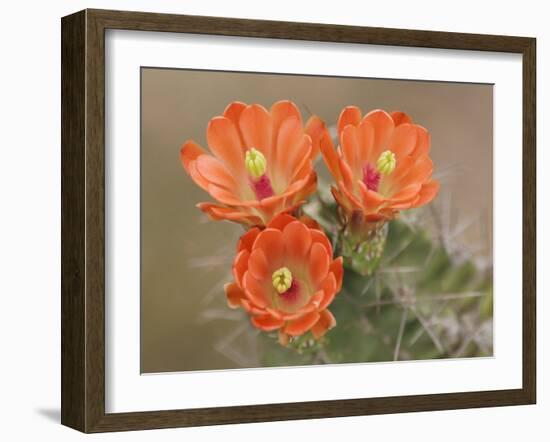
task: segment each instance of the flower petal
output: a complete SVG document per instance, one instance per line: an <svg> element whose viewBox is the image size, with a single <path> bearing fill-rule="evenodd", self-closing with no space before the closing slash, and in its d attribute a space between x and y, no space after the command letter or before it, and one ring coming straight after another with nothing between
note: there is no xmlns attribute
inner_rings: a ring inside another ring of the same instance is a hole
<svg viewBox="0 0 550 442"><path fill-rule="evenodd" d="M309 265L310 275L312 279L312 285L315 287L319 287L322 281L326 278L328 271L330 263L330 259L328 254L324 246L319 243L314 243L311 248L309 260Z"/></svg>
<svg viewBox="0 0 550 442"><path fill-rule="evenodd" d="M261 248L256 248L258 249L253 250L248 261L248 269L251 273L253 277L260 281L265 279L270 278L269 269L269 265L265 254Z"/></svg>
<svg viewBox="0 0 550 442"><path fill-rule="evenodd" d="M288 177L292 175L293 169L290 167L305 154L304 150L311 147L304 144L304 133L300 121L295 118L288 118L282 122L277 139L276 152L274 161L279 172Z"/></svg>
<svg viewBox="0 0 550 442"><path fill-rule="evenodd" d="M343 182L339 182L337 183L341 192L353 207L358 208L362 208L362 204L358 197L349 190L354 187L350 186L346 186ZM361 181L357 180L358 184Z"/></svg>
<svg viewBox="0 0 550 442"><path fill-rule="evenodd" d="M205 151L198 144L191 140L185 142L180 151L180 160L182 165L184 169L191 177L195 181L197 185L206 190L208 186L208 181L197 172L196 167L196 160L201 156L207 155Z"/></svg>
<svg viewBox="0 0 550 442"><path fill-rule="evenodd" d="M422 185L419 195L419 199L414 203L414 207L419 207L428 203L436 196L439 190L440 186L439 182L433 181Z"/></svg>
<svg viewBox="0 0 550 442"><path fill-rule="evenodd" d="M269 160L271 148L272 138L271 118L268 112L263 106L257 104L253 104L246 107L241 113L239 123L239 127L245 143L245 147L249 149L253 147L261 151Z"/></svg>
<svg viewBox="0 0 550 442"><path fill-rule="evenodd" d="M209 203L200 203L196 206L210 217L209 218L213 220L231 220L245 225L252 226L261 224L262 220L258 216L236 208L227 207Z"/></svg>
<svg viewBox="0 0 550 442"><path fill-rule="evenodd" d="M298 336L303 334L309 330L319 319L320 315L317 311L313 311L293 320L288 322L284 330L285 333L292 336Z"/></svg>
<svg viewBox="0 0 550 442"><path fill-rule="evenodd" d="M290 176L290 182L300 179L313 170L313 166L311 158L311 141L310 136L304 135L295 148L295 154L289 161L287 173L287 177Z"/></svg>
<svg viewBox="0 0 550 442"><path fill-rule="evenodd" d="M285 255L295 260L295 262L301 262L306 258L311 246L311 240L312 242L310 231L304 224L299 221L295 221L285 226L283 233L283 240L285 248Z"/></svg>
<svg viewBox="0 0 550 442"><path fill-rule="evenodd" d="M395 183L399 182L408 174L415 164L416 160L412 155L400 159L399 163L396 163L396 167L390 176L390 180Z"/></svg>
<svg viewBox="0 0 550 442"><path fill-rule="evenodd" d="M357 130L355 126L349 125L344 127L341 133L340 138L340 144L345 162L355 176L356 176L362 167L359 163L356 158L356 153L359 152L359 144L357 134Z"/></svg>
<svg viewBox="0 0 550 442"><path fill-rule="evenodd" d="M282 264L284 250L283 239L283 235L281 231L273 228L265 228L257 237L253 245L253 249L260 248L263 250L268 261L272 267L280 267Z"/></svg>
<svg viewBox="0 0 550 442"><path fill-rule="evenodd" d="M232 192L237 192L237 183L231 174L221 161L209 155L202 155L197 158L196 163L197 170L206 180Z"/></svg>
<svg viewBox="0 0 550 442"><path fill-rule="evenodd" d="M244 153L239 134L235 126L231 120L225 117L216 117L210 120L207 129L207 139L209 147L214 154L222 161L235 177L245 176Z"/></svg>
<svg viewBox="0 0 550 442"><path fill-rule="evenodd" d="M255 316L251 316L251 322L255 327L267 332L276 330L280 328L284 325L284 321L282 319L278 319L268 314L269 315Z"/></svg>
<svg viewBox="0 0 550 442"><path fill-rule="evenodd" d="M232 282L233 283L228 283L224 285L224 289L227 299L228 306L233 309L237 308L241 306L241 300L244 295L242 290L236 283Z"/></svg>
<svg viewBox="0 0 550 442"><path fill-rule="evenodd" d="M266 307L265 312L269 313L272 316L277 319L285 319L284 314L284 313L274 308L268 307Z"/></svg>
<svg viewBox="0 0 550 442"><path fill-rule="evenodd" d="M243 282L243 286L244 292L247 298L257 307L264 308L268 306L268 296L264 287L256 278L255 279L249 269L244 273Z"/></svg>
<svg viewBox="0 0 550 442"><path fill-rule="evenodd" d="M382 110L373 110L366 115L362 120L371 123L375 131L374 147L373 152L373 158L378 158L381 153L389 147L387 147L395 126L393 120L389 114Z"/></svg>
<svg viewBox="0 0 550 442"><path fill-rule="evenodd" d="M266 314L266 310L258 307L254 305L245 297L244 296L241 300L241 304L245 311L252 315L264 315Z"/></svg>
<svg viewBox="0 0 550 442"><path fill-rule="evenodd" d="M313 186L312 193L315 189L317 178L315 171L311 170L307 174L307 175L297 180L292 182L283 193L278 196L284 196L288 200L292 200L297 195L303 196L307 196L310 192L306 192L304 189L308 188ZM307 161L311 163L311 159Z"/></svg>
<svg viewBox="0 0 550 442"><path fill-rule="evenodd" d="M342 193L339 189L333 186L331 186L331 193L338 204L340 206L345 209L350 210L352 209L352 204Z"/></svg>
<svg viewBox="0 0 550 442"><path fill-rule="evenodd" d="M421 156L426 155L429 153L431 145L431 136L429 132L423 127L418 125L415 125L417 132L417 139L415 148L412 154L413 158L417 158Z"/></svg>
<svg viewBox="0 0 550 442"><path fill-rule="evenodd" d="M403 203L407 202L417 196L420 191L422 187L422 183L413 183L401 189L395 194L390 198L385 201L390 204L399 203Z"/></svg>
<svg viewBox="0 0 550 442"><path fill-rule="evenodd" d="M385 202L385 198L377 192L369 189L367 187L363 182L359 181L358 183L361 194L363 204L366 209L370 211L374 210Z"/></svg>
<svg viewBox="0 0 550 442"><path fill-rule="evenodd" d="M326 134L330 135L326 126L325 122L315 115L314 115L309 118L306 124L305 129L305 133L310 136L312 142L311 149L310 158L314 161L319 153L320 149L320 142L322 137Z"/></svg>
<svg viewBox="0 0 550 442"><path fill-rule="evenodd" d="M396 127L402 124L412 123L412 120L406 113L398 111L395 111L390 113L390 115L392 118Z"/></svg>
<svg viewBox="0 0 550 442"><path fill-rule="evenodd" d="M244 287L243 283L243 279L244 275L247 270L248 266L248 261L250 254L247 250L241 250L235 258L233 263L232 270L234 278L238 285L242 288Z"/></svg>
<svg viewBox="0 0 550 442"><path fill-rule="evenodd" d="M374 148L375 134L375 130L373 125L370 121L362 120L357 128L358 150L356 156L361 166L362 166L369 162L375 163L377 160L377 158L370 158Z"/></svg>
<svg viewBox="0 0 550 442"><path fill-rule="evenodd" d="M323 290L318 290L310 299L306 301L305 305L304 305L297 310L293 312L282 312L282 318L286 321L292 321L302 317L304 315L319 310L319 306L323 298L324 294Z"/></svg>
<svg viewBox="0 0 550 442"><path fill-rule="evenodd" d="M341 179L341 174L339 168L339 158L336 149L335 149L331 138L329 134L325 133L322 137L320 141L320 147L324 162L332 175L337 182Z"/></svg>
<svg viewBox="0 0 550 442"><path fill-rule="evenodd" d="M336 325L336 321L334 317L329 310L324 310L320 312L318 321L314 325L311 329L312 334L316 339L320 339L325 333Z"/></svg>
<svg viewBox="0 0 550 442"><path fill-rule="evenodd" d="M199 156L207 154L206 153L203 148L192 140L187 140L183 145L180 151L180 158L183 168L188 171L188 167L190 162L196 160Z"/></svg>
<svg viewBox="0 0 550 442"><path fill-rule="evenodd" d="M286 213L281 213L273 218L268 224L267 227L277 229L282 231L283 230L285 226L294 221L296 221L294 217Z"/></svg>
<svg viewBox="0 0 550 442"><path fill-rule="evenodd" d="M341 289L342 287L343 277L343 256L342 258L341 256L336 259L330 264L329 271L333 273L335 277L337 286L336 290L337 294Z"/></svg>
<svg viewBox="0 0 550 442"><path fill-rule="evenodd" d="M429 156L425 155L417 159L413 166L411 166L409 172L405 175L398 181L401 186L406 186L410 184L417 183L425 183L431 178L433 171L433 163Z"/></svg>
<svg viewBox="0 0 550 442"><path fill-rule="evenodd" d="M389 144L389 149L395 153L397 163L399 163L402 159L410 154L415 149L417 138L417 132L416 127L410 124L403 124L394 129Z"/></svg>
<svg viewBox="0 0 550 442"><path fill-rule="evenodd" d="M256 227L250 229L244 234L240 237L237 246L237 251L246 250L250 252L252 251L252 247L254 242L256 238L260 232L260 229Z"/></svg>
<svg viewBox="0 0 550 442"><path fill-rule="evenodd" d="M303 180L296 193L293 199L291 200L297 202L295 206L299 206L305 203L305 198L315 192L317 188L317 174L313 169L308 176Z"/></svg>
<svg viewBox="0 0 550 442"><path fill-rule="evenodd" d="M332 245L326 234L321 231L320 229L316 228L311 228L310 231L311 238L313 243L319 243L324 246L326 250L329 257L332 257L333 252Z"/></svg>
<svg viewBox="0 0 550 442"><path fill-rule="evenodd" d="M197 185L203 189L203 190L208 191L208 187L211 183L207 180L198 172L197 167L197 161L195 160L189 162L187 171L190 176Z"/></svg>
<svg viewBox="0 0 550 442"><path fill-rule="evenodd" d="M321 228L318 222L312 218L307 215L303 214L305 215L300 216L299 220L303 223L309 228L312 229L321 230Z"/></svg>
<svg viewBox="0 0 550 442"><path fill-rule="evenodd" d="M324 293L324 295L320 305L319 306L319 310L323 310L329 305L331 304L336 294L337 282L335 277L333 273L328 273L328 275L323 282L321 287Z"/></svg>
<svg viewBox="0 0 550 442"><path fill-rule="evenodd" d="M361 120L361 111L358 107L354 106L348 106L343 109L339 116L338 120L337 125L338 138L340 138L340 134L347 125L357 126Z"/></svg>
<svg viewBox="0 0 550 442"><path fill-rule="evenodd" d="M325 295L323 290L318 290L310 299L308 305L307 305L301 309L305 309L308 308L311 309L306 311L309 311L318 310L321 303Z"/></svg>
<svg viewBox="0 0 550 442"><path fill-rule="evenodd" d="M240 115L247 105L244 103L236 101L229 104L225 109L223 113L223 116L231 120L236 128L239 126Z"/></svg>
<svg viewBox="0 0 550 442"><path fill-rule="evenodd" d="M270 220L279 213L287 211L288 207L284 205L288 203L284 195L275 195L261 200L260 209L265 220Z"/></svg>
<svg viewBox="0 0 550 442"><path fill-rule="evenodd" d="M288 118L296 119L302 124L301 114L298 108L292 101L288 100L282 100L273 104L270 110L272 125L272 146L276 146L277 141L277 137L282 123Z"/></svg>
<svg viewBox="0 0 550 442"><path fill-rule="evenodd" d="M353 190L353 183L354 179L353 172L349 165L345 162L343 158L339 158L338 165L339 163L339 168L342 178L343 183L348 190L352 192Z"/></svg>
<svg viewBox="0 0 550 442"><path fill-rule="evenodd" d="M211 182L210 182L207 189L208 193L215 199L220 202L232 206L239 206L255 205L254 202L251 205L244 201L241 201L238 196L234 192L223 187L221 187Z"/></svg>

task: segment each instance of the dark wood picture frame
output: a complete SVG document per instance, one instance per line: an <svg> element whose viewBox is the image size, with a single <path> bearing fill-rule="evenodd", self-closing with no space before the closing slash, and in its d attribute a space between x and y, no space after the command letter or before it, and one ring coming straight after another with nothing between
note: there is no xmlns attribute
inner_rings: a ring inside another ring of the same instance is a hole
<svg viewBox="0 0 550 442"><path fill-rule="evenodd" d="M536 396L536 98L536 42L534 38L315 24L99 10L84 10L62 19L62 269L62 398L61 423L84 432L98 432L347 416L527 404L535 404ZM116 29L351 43L516 53L522 54L523 62L523 338L523 385L520 389L308 402L109 414L105 412L105 271L104 267L105 233L105 29Z"/></svg>

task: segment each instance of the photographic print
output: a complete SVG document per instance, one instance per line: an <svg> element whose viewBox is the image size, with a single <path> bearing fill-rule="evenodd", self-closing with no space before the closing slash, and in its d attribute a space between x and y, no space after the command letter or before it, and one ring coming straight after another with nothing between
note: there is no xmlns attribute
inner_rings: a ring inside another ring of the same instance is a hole
<svg viewBox="0 0 550 442"><path fill-rule="evenodd" d="M61 423L87 433L533 404L536 400L536 39L527 37L473 34L89 9L62 18L61 299Z"/></svg>
<svg viewBox="0 0 550 442"><path fill-rule="evenodd" d="M465 358L493 356L493 84L482 84L175 69L141 67L141 373L145 373Z"/></svg>

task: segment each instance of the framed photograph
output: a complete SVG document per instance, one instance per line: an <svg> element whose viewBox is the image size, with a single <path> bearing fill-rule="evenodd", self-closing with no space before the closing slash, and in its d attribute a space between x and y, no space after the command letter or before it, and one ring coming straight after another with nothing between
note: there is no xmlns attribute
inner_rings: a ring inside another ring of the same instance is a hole
<svg viewBox="0 0 550 442"><path fill-rule="evenodd" d="M62 18L62 423L84 432L96 432L529 404L536 399L535 292L536 271L535 42L533 38L96 10L87 10Z"/></svg>

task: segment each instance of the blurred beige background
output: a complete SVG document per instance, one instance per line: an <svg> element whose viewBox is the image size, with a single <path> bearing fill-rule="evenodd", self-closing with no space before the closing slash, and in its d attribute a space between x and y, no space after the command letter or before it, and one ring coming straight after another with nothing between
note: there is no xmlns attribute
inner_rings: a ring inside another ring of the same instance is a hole
<svg viewBox="0 0 550 442"><path fill-rule="evenodd" d="M233 223L207 221L194 204L211 198L196 186L181 168L178 151L185 140L193 139L206 147L205 130L209 119L222 113L226 105L232 101L261 104L269 108L274 101L292 99L301 109L305 120L311 109L328 123L334 124L341 109L346 105L357 104L364 112L377 108L406 111L418 123L427 128L432 136L432 156L435 166L435 177L441 180L442 188L434 206L449 240L471 251L471 257L492 265L492 163L493 87L489 85L410 81L235 73L142 68L141 136L141 369L142 373L248 367L251 361L224 344L234 330L248 326L239 312L226 308L223 284L231 279L230 268L236 240L243 230ZM316 164L322 176L327 176L322 161Z"/></svg>

